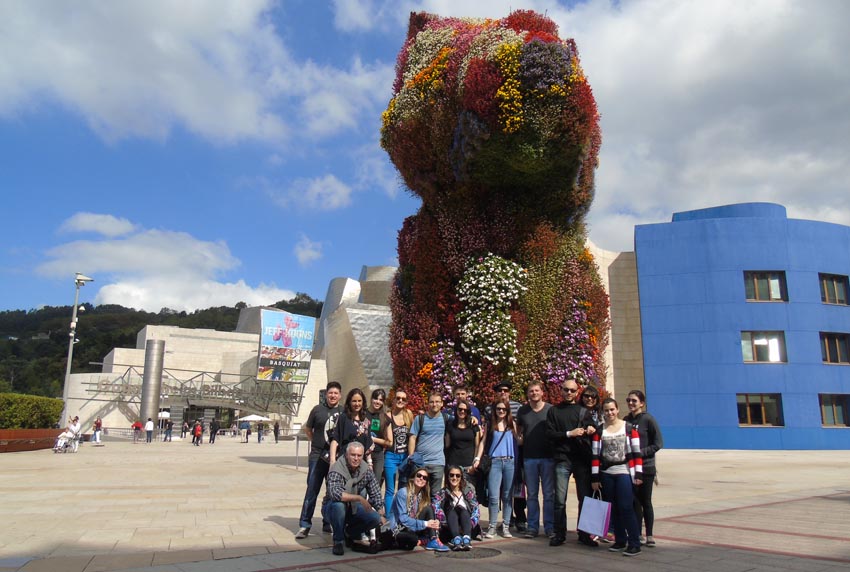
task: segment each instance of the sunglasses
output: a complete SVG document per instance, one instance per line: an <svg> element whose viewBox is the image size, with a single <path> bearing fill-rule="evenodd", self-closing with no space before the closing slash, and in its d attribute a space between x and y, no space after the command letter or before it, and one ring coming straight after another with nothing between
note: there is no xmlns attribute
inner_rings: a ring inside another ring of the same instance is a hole
<svg viewBox="0 0 850 572"><path fill-rule="evenodd" d="M571 388L566 387L562 388L562 391L569 393L575 393L579 390L576 388Z"/></svg>
<svg viewBox="0 0 850 572"><path fill-rule="evenodd" d="M464 408L460 408L456 410L458 411L456 412L460 413L464 413L468 412L468 409Z"/></svg>
<svg viewBox="0 0 850 572"><path fill-rule="evenodd" d="M588 394L584 394L583 393L582 398L589 399L597 399L597 396Z"/></svg>
<svg viewBox="0 0 850 572"><path fill-rule="evenodd" d="M509 393L510 391L510 390L506 388L502 388L496 391L504 393Z"/></svg>
<svg viewBox="0 0 850 572"><path fill-rule="evenodd" d="M424 474L418 473L414 475L416 479L428 479L429 477L429 475L428 474Z"/></svg>
<svg viewBox="0 0 850 572"><path fill-rule="evenodd" d="M494 409L496 410L494 411L499 412L503 412L507 411L507 409L503 407L498 407Z"/></svg>
<svg viewBox="0 0 850 572"><path fill-rule="evenodd" d="M626 402L629 403L639 403L639 400L635 399L627 399Z"/></svg>
<svg viewBox="0 0 850 572"><path fill-rule="evenodd" d="M407 400L407 398L405 397L396 397L395 400L397 401L406 402Z"/></svg>
<svg viewBox="0 0 850 572"><path fill-rule="evenodd" d="M459 474L449 474L449 478L452 479L457 478L461 478L461 475Z"/></svg>

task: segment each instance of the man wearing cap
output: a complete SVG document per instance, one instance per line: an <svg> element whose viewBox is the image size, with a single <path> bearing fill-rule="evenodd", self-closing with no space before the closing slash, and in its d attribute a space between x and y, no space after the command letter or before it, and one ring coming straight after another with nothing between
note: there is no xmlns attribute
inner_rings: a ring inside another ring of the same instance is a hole
<svg viewBox="0 0 850 572"><path fill-rule="evenodd" d="M591 495L591 459L589 453L580 441L596 431L592 425L583 427L582 422L584 408L576 402L578 385L575 379L566 379L561 388L563 401L547 410L546 433L552 448L555 462L555 486L553 502L554 516L554 533L550 540L550 546L560 546L565 542L567 525L566 512L566 500L570 476L575 477L580 516L584 497ZM598 543L586 532L578 531L578 541L586 546L597 547Z"/></svg>

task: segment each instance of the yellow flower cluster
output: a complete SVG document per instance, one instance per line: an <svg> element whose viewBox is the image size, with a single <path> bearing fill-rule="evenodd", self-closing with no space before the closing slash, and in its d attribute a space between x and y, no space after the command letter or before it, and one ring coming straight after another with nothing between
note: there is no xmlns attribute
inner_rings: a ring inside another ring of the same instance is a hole
<svg viewBox="0 0 850 572"><path fill-rule="evenodd" d="M393 119L393 114L395 109L396 101L395 97L390 100L386 110L382 112L382 131L387 129L391 123ZM405 340L406 342L409 340Z"/></svg>
<svg viewBox="0 0 850 572"><path fill-rule="evenodd" d="M432 373L433 367L433 363L429 362L422 367L417 373L418 378L430 379Z"/></svg>
<svg viewBox="0 0 850 572"><path fill-rule="evenodd" d="M523 123L523 109L522 94L520 90L520 83L517 78L520 67L520 59L521 45L514 43L508 43L500 45L494 57L505 80L496 93L499 109L499 117L505 133L513 133L520 129Z"/></svg>
<svg viewBox="0 0 850 572"><path fill-rule="evenodd" d="M575 55L573 55L571 59L571 70L569 78L569 82L571 85L577 83L586 81L586 78L580 65Z"/></svg>

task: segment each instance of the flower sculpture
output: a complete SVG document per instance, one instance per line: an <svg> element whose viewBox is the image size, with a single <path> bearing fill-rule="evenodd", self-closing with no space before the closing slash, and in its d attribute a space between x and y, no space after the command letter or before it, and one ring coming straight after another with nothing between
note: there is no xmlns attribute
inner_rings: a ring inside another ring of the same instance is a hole
<svg viewBox="0 0 850 572"><path fill-rule="evenodd" d="M391 298L393 321L390 341L396 385L404 387L416 407L433 387L448 396L453 382L466 383L480 398L489 399L493 382L512 378L518 396L532 379L545 381L554 396L565 376L577 374L582 380L605 380L601 353L607 341L608 302L593 259L585 248L584 219L592 200L600 136L596 104L580 63L574 40L559 40L557 27L550 19L530 11L517 11L500 20L442 18L426 13L412 13L406 42L398 56L393 95L382 117L381 141L409 190L423 199L419 212L406 220L399 234L399 268Z"/></svg>

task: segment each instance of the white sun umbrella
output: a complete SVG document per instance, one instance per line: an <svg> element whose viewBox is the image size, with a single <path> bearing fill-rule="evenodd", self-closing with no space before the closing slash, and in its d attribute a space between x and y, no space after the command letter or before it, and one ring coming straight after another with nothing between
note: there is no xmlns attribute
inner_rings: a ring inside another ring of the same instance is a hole
<svg viewBox="0 0 850 572"><path fill-rule="evenodd" d="M247 416L239 418L240 421L247 421L251 422L264 421L270 421L270 418L255 414L252 414Z"/></svg>

